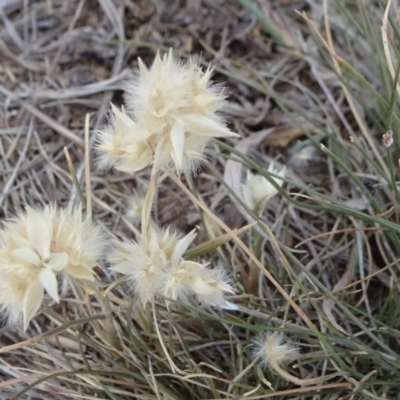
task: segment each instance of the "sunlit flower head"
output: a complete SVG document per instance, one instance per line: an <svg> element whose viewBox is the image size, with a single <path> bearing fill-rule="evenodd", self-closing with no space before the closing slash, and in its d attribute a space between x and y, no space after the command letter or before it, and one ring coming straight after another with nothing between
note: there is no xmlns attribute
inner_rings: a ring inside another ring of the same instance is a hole
<svg viewBox="0 0 400 400"><path fill-rule="evenodd" d="M106 238L99 226L93 223L91 217L82 217L82 208L74 211L70 208L65 209L58 209L56 213L54 236L54 248L58 251L68 254L68 262L63 271L64 274L76 279L81 279L93 281L96 278L93 270L104 253L106 248L108 247Z"/></svg>
<svg viewBox="0 0 400 400"><path fill-rule="evenodd" d="M101 255L104 245L104 239L99 228L93 225L89 218L82 220L81 212L74 213L70 208L58 210L50 205L38 211L27 206L26 212L22 213L12 220L4 223L5 228L0 231L1 244L0 251L0 310L4 311L10 324L14 323L22 319L25 330L41 305L45 291L55 302L59 302L57 276L61 274L80 279L94 280L93 268L97 263L96 259Z"/></svg>
<svg viewBox="0 0 400 400"><path fill-rule="evenodd" d="M220 264L212 269L208 268L200 271L200 280L197 281L197 285L193 285L193 290L196 295L197 300L202 304L207 305L212 305L224 307L227 304L225 296L234 294L235 292L231 284L225 268Z"/></svg>
<svg viewBox="0 0 400 400"><path fill-rule="evenodd" d="M277 189L263 176L259 174L254 174L248 171L245 183L242 186L243 199L246 205L252 210L259 214L261 214L267 201L278 193ZM275 169L271 162L267 172L275 174L281 177L285 176L286 169L284 168L280 170ZM278 186L282 186L283 180L276 177L270 177L275 181Z"/></svg>
<svg viewBox="0 0 400 400"><path fill-rule="evenodd" d="M166 270L163 280L164 285L163 290L163 295L168 298L188 303L194 301L204 305L221 306L226 304L225 296L235 292L229 282L228 277L221 264L213 269L208 268L209 263L202 263L184 260L183 255L187 249L194 237L194 230L184 238L180 242L176 248L172 258L170 267Z"/></svg>
<svg viewBox="0 0 400 400"><path fill-rule="evenodd" d="M233 294L233 290L227 281L227 277L222 267L211 269L207 268L207 264L203 264L192 261L185 260L183 256L196 235L194 230L182 238L168 230L162 232L150 226L148 232L142 236L138 242L116 242L114 251L109 258L112 270L126 275L131 283L134 292L143 305L152 301L157 297L164 296L171 299L186 302L195 300L199 303L219 306L225 303L224 294Z"/></svg>
<svg viewBox="0 0 400 400"><path fill-rule="evenodd" d="M139 68L134 77L127 85L126 98L126 112L113 107L113 117L109 126L100 133L98 149L103 153L99 163L104 166L111 166L124 171L133 172L152 164L156 171L170 164L174 165L178 171L190 172L196 164L203 159L203 153L208 142L215 137L237 136L226 127L219 112L224 103L221 87L213 85L210 81L212 71L209 67L205 72L192 60L182 62L175 58L171 51L162 57L158 54L149 70L139 58Z"/></svg>
<svg viewBox="0 0 400 400"><path fill-rule="evenodd" d="M286 340L284 334L273 332L275 333L266 333L253 340L254 346L254 356L260 359L260 362L263 367L270 367L274 370L277 365L278 367L294 360L298 359L300 355L299 350L295 345Z"/></svg>
<svg viewBox="0 0 400 400"><path fill-rule="evenodd" d="M33 267L29 267L4 249L0 249L0 312L3 321L12 326L22 321L24 330L26 330L29 323L40 307L43 299L44 289L41 280L40 271ZM56 297L58 300L58 293Z"/></svg>
<svg viewBox="0 0 400 400"><path fill-rule="evenodd" d="M161 282L163 271L168 265L170 256L178 240L176 236L169 233L169 229L163 232L157 230L151 225L145 235L144 233L138 242L127 242L115 241L115 250L107 257L111 265L111 270L126 275L132 286L132 290L143 305L153 300L160 292Z"/></svg>
<svg viewBox="0 0 400 400"><path fill-rule="evenodd" d="M149 140L149 133L142 127L133 121L127 114L124 108L120 110L112 104L112 116L109 124L99 131L99 142L97 147L100 152L99 167L109 167L113 166L120 171L129 172L135 172L141 170L150 164L153 158L153 149L150 144Z"/></svg>

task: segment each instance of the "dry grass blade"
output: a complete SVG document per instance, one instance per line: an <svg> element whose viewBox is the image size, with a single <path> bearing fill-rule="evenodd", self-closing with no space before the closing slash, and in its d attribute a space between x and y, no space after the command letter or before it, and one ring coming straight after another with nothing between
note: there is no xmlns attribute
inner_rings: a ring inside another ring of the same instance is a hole
<svg viewBox="0 0 400 400"><path fill-rule="evenodd" d="M382 40L387 66L389 70L392 80L394 81L396 75L390 50L389 46L388 33L388 17L392 1L388 0L386 5L385 10L382 21L382 29L381 27L382 35ZM398 98L400 98L400 85L396 82L396 89Z"/></svg>
<svg viewBox="0 0 400 400"><path fill-rule="evenodd" d="M78 136L68 129L59 124L55 121L39 110L30 104L26 102L21 102L22 106L34 116L41 120L50 127L52 128L67 139L71 141L84 149L84 143L82 139L78 137Z"/></svg>
<svg viewBox="0 0 400 400"><path fill-rule="evenodd" d="M92 217L92 203L91 184L90 161L90 143L89 139L90 123L90 115L86 113L85 124L85 177L86 199L86 210L88 215Z"/></svg>

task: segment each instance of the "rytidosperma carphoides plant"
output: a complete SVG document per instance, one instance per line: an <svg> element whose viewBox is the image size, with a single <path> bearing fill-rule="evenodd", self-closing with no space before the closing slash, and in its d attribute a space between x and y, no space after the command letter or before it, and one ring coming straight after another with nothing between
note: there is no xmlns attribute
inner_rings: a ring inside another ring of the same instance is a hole
<svg viewBox="0 0 400 400"><path fill-rule="evenodd" d="M227 128L219 112L224 103L222 88L210 82L211 68L204 72L192 61L181 63L170 53L162 58L158 54L152 67L148 69L139 60L139 70L128 86L126 104L121 110L113 105L110 123L100 131L97 147L100 153L99 163L100 167L113 167L126 173L133 173L151 166L151 174L144 199L135 198L134 215L141 208L141 231L134 241L113 240L113 249L107 258L111 270L123 274L131 285L132 291L142 305L151 304L155 318L154 302L158 299L165 299L168 307L175 301L216 307L237 309L236 305L226 301L225 296L235 293L226 270L221 264L211 266L206 260L196 261L184 257L196 235L194 230L185 235L156 225L150 218L157 187L167 175L181 183L175 173L189 175L204 158L204 153L211 139L237 136ZM95 276L92 270L99 260L106 245L103 235L89 217L83 220L80 213L74 214L70 209L57 211L53 206L40 210L27 209L15 222L7 225L2 235L4 248L3 261L0 272L6 278L2 280L1 306L6 312L12 324L22 318L25 330L42 303L44 291L55 301L59 301L57 275L63 275L79 280L93 280ZM244 203L259 215L266 201L278 192L264 179L248 174L247 184L242 187ZM173 370L180 371L174 364L159 334L163 348ZM45 234L38 238L34 231L38 226ZM275 175L283 176L283 170ZM278 187L283 183L278 178ZM17 296L10 296L10 291Z"/></svg>
<svg viewBox="0 0 400 400"><path fill-rule="evenodd" d="M120 110L112 105L113 115L109 124L100 133L98 148L101 152L100 166L112 166L121 171L133 173L151 165L153 169L142 211L140 237L134 242L114 241L114 250L108 258L112 270L126 275L136 296L144 305L149 301L154 307L154 299L162 296L168 299L184 301L195 301L201 304L216 306L225 306L224 295L235 292L228 281L228 276L221 265L210 269L208 264L186 260L183 256L197 234L193 231L182 237L179 233L157 227L151 220L151 213L155 192L164 172L173 170L189 175L204 158L204 150L212 137L224 137L237 136L227 128L219 112L224 103L224 98L220 87L210 84L211 71L210 67L204 72L192 61L183 63L175 59L171 51L162 57L158 53L151 68L147 69L139 58L139 70L128 85L125 107Z"/></svg>
<svg viewBox="0 0 400 400"><path fill-rule="evenodd" d="M194 230L182 238L178 233L160 229L151 222L150 215L157 186L167 174L174 177L173 172L189 175L204 158L204 151L212 138L237 136L226 127L219 112L224 103L222 88L210 83L211 71L210 67L204 72L191 60L185 64L175 59L171 51L161 58L158 53L151 68L147 69L139 58L139 70L128 86L125 106L120 110L112 104L113 114L110 123L100 133L98 148L101 153L100 166L112 166L122 171L133 173L151 165L152 172L142 210L140 237L134 242L114 241L114 250L108 258L112 270L124 274L131 283L133 292L143 305L149 302L154 306L154 300L159 297L186 302L195 301L201 304L230 308L233 304L225 301L224 295L234 293L227 274L221 265L210 268L208 264L185 260L183 256L196 235ZM248 173L247 183L242 187L244 203L253 211L260 215L266 201L278 192L265 178ZM269 172L275 172L278 178L284 175L284 171L275 171L271 164ZM163 345L164 351L173 369L177 369ZM284 181L274 178L280 187Z"/></svg>

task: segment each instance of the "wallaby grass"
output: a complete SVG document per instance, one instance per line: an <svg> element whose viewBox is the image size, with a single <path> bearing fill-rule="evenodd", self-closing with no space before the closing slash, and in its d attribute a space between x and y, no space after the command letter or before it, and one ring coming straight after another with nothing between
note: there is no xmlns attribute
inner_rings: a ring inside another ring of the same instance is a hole
<svg viewBox="0 0 400 400"><path fill-rule="evenodd" d="M8 218L25 205L77 202L85 196L84 120L87 112L92 112L91 133L104 123L110 100L119 102L126 72L140 55L149 64L156 49L174 48L182 57L202 53L202 62L215 64L215 78L226 83L232 129L241 134L241 140L216 141L199 175L182 182L172 173L159 190L154 216L161 225L170 225L186 233L196 225L201 228L191 256L204 257L212 263L223 262L232 274L238 294L229 299L238 305L240 311L217 311L178 304L170 310L157 303L155 321L151 309L136 305L125 283L115 282L104 264L98 270L101 291L90 296L77 287L65 288L60 306L46 305L27 333L3 328L0 343L0 398L61 399L267 399L400 399L399 321L399 158L398 57L399 33L394 5L389 13L387 27L381 31L385 4L362 1L297 2L296 8L290 2L206 1L181 6L179 2L136 2L130 5L104 0L96 2L18 2L3 9L1 38L1 102L2 216ZM93 215L111 236L134 238L135 229L125 216L127 198L133 193L138 182L147 178L147 171L130 176L113 171L104 174L93 167L90 175ZM263 369L252 356L252 339L264 331L283 332L301 348L301 358L286 368L300 378L321 378L314 385L298 387ZM266 171L270 162L287 166L286 183L259 218L246 208L237 193L242 171L250 168L274 182ZM185 374L173 373L165 357L159 336L175 363ZM387 36L395 76L391 75L381 38ZM391 128L395 143L387 149L382 145L382 135ZM64 154L65 145L77 177L74 185ZM368 179L377 192L373 196L363 182ZM90 148L96 139L90 133Z"/></svg>

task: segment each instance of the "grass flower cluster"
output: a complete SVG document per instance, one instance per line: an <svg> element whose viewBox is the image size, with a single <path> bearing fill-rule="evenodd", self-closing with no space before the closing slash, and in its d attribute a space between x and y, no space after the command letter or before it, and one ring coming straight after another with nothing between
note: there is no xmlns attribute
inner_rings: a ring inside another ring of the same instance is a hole
<svg viewBox="0 0 400 400"><path fill-rule="evenodd" d="M233 289L227 282L227 277L222 267L211 269L207 268L207 264L184 260L183 255L196 235L194 231L179 239L177 234L166 230L162 232L151 226L146 234L142 235L140 242L116 242L115 251L109 256L109 261L112 266L111 269L127 276L133 287L134 292L143 305L159 296L183 302L188 302L194 299L203 304L218 306L225 304L224 294L233 294Z"/></svg>
<svg viewBox="0 0 400 400"><path fill-rule="evenodd" d="M152 164L155 172L173 164L177 170L190 173L204 157L203 153L211 138L237 136L227 128L219 112L224 104L224 98L220 87L211 84L210 79L212 71L209 67L204 73L193 60L183 63L177 60L170 52L162 57L158 54L149 70L139 58L139 69L133 79L127 84L126 105L120 110L112 104L113 115L109 125L100 132L98 148L101 152L100 165L105 167L112 166L119 170L127 172L136 172Z"/></svg>
<svg viewBox="0 0 400 400"><path fill-rule="evenodd" d="M254 346L254 353L255 357L259 358L260 362L263 367L268 367L273 369L276 365L280 366L288 363L294 361L299 358L299 349L294 344L287 341L283 334L271 333L267 333L253 340Z"/></svg>
<svg viewBox="0 0 400 400"><path fill-rule="evenodd" d="M105 243L101 230L88 218L83 219L81 210L74 212L71 208L63 209L48 206L42 209L34 209L27 207L25 212L21 213L14 219L4 223L4 229L0 231L1 244L0 253L0 310L4 311L9 324L15 324L22 320L25 331L30 321L37 312L43 301L44 291L58 304L59 300L57 276L61 275L75 279L93 281L95 277L93 270L104 251Z"/></svg>

